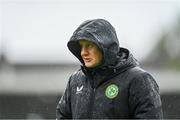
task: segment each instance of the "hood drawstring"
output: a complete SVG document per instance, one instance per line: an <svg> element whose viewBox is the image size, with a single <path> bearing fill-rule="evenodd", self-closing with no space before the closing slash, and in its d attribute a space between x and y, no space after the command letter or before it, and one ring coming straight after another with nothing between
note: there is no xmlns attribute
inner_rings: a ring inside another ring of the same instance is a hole
<svg viewBox="0 0 180 120"><path fill-rule="evenodd" d="M116 68L114 68L113 71L115 74L117 72Z"/></svg>

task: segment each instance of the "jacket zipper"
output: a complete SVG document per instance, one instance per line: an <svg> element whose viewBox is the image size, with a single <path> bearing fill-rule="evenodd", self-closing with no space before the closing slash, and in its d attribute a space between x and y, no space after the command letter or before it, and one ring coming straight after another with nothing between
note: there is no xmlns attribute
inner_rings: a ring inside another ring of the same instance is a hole
<svg viewBox="0 0 180 120"><path fill-rule="evenodd" d="M93 116L93 111L94 105L95 95L96 89L94 87L93 90L90 104L90 117L92 120Z"/></svg>
<svg viewBox="0 0 180 120"><path fill-rule="evenodd" d="M91 80L93 80L91 85L93 86L91 86L92 90L90 104L90 109L89 114L90 112L89 116L90 114L89 118L92 119L93 119L93 110L94 106L95 96L96 89L94 81L95 80L94 77L95 76L93 73L93 77L92 75Z"/></svg>

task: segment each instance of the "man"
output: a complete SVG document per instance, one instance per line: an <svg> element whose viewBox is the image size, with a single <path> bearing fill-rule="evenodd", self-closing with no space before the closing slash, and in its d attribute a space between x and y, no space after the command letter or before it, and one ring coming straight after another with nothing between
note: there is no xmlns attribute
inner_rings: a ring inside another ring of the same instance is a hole
<svg viewBox="0 0 180 120"><path fill-rule="evenodd" d="M57 119L82 119L102 119L135 118L150 118L157 119L162 118L162 112L161 103L158 86L152 76L148 73L139 67L136 61L127 49L119 47L119 42L115 30L111 24L107 21L102 19L95 19L86 21L79 26L74 33L67 45L70 51L78 58L82 65L80 70L71 75L68 82L67 87L57 106L56 115Z"/></svg>

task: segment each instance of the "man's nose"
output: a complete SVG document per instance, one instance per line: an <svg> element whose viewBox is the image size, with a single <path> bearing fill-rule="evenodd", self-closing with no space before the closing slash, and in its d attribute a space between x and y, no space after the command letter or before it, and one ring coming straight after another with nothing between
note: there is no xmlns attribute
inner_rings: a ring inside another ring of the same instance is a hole
<svg viewBox="0 0 180 120"><path fill-rule="evenodd" d="M82 47L81 50L81 56L87 55L88 53L88 51L86 47Z"/></svg>

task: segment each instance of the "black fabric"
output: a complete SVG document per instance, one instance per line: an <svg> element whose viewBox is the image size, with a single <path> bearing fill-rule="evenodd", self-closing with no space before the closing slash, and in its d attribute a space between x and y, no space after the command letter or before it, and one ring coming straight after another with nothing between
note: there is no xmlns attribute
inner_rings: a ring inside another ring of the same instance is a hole
<svg viewBox="0 0 180 120"><path fill-rule="evenodd" d="M119 48L119 44L114 28L107 21L100 19L91 20L84 23L76 30L68 43L68 46L71 52L80 60L82 64L81 69L71 75L65 92L57 106L56 115L57 119L65 119L69 118L78 119L84 118L85 119L97 118L101 119L130 118L144 118L151 119L149 118L157 119L162 118L163 115L161 105L161 101L159 93L159 88L152 76L148 73L139 67L138 63L131 54L128 49L123 48ZM83 64L82 58L80 56L80 49L78 45L78 41L80 37L87 37L86 39L93 42L103 51L104 59L104 63L96 68L90 69L86 68ZM108 98L106 94L106 89L111 85L115 85L118 89L118 94L113 98Z"/></svg>
<svg viewBox="0 0 180 120"><path fill-rule="evenodd" d="M68 47L71 52L79 59L82 64L83 64L83 61L80 55L80 46L78 45L78 41L83 39L88 40L94 43L103 51L104 59L103 67L104 66L114 65L117 59L117 55L119 52L119 41L116 34L115 30L111 24L107 21L102 19L96 19L94 20L90 20L86 21L79 26L75 31L70 39L70 40L68 43Z"/></svg>

